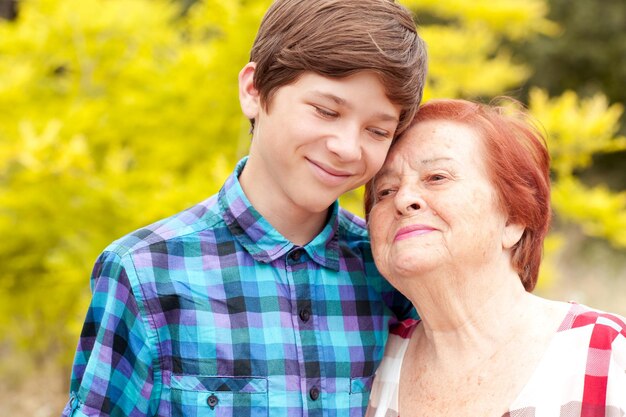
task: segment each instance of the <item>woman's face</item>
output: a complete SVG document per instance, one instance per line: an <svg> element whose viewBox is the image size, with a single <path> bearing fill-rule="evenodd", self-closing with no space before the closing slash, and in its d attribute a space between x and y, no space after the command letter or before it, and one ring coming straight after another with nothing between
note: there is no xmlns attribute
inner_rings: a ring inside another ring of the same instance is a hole
<svg viewBox="0 0 626 417"><path fill-rule="evenodd" d="M499 208L496 192L488 176L485 163L483 140L476 131L464 124L443 120L432 120L419 123L408 131L392 149L380 173L376 176L373 186L376 201L370 213L369 224L374 256L379 270L395 284L403 285L397 278L405 276L412 276L438 268L463 269L486 266L504 256L503 250L512 246L522 234L518 225L508 225L505 213Z"/></svg>

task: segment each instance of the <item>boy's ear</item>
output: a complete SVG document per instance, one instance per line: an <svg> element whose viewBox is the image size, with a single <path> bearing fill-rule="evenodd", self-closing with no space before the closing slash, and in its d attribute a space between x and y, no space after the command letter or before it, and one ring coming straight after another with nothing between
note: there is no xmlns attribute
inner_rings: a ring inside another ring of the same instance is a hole
<svg viewBox="0 0 626 417"><path fill-rule="evenodd" d="M239 73L238 79L239 83L239 98L242 111L248 119L255 119L258 115L260 107L260 96L258 91L254 85L254 75L256 67L256 63L252 62L248 62Z"/></svg>

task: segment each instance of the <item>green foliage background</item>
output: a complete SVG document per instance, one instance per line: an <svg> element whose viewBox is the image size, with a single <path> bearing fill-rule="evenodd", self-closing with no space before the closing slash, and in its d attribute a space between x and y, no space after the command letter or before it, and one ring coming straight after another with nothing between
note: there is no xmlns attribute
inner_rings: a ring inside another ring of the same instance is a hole
<svg viewBox="0 0 626 417"><path fill-rule="evenodd" d="M236 161L247 152L249 124L240 113L237 96L237 72L247 61L249 49L269 0L211 0L184 2L187 12L181 14L181 4L160 0L22 0L17 21L0 21L0 237L0 377L30 378L44 362L56 364L67 374L89 298L88 278L95 257L110 241L136 228L172 214L216 192ZM489 98L503 94L516 95L534 71L514 54L514 46L559 34L560 27L546 18L548 11L545 0L403 0L405 5L416 11L420 31L429 46L430 66L426 98L443 97ZM551 97L546 90L530 87L527 104L548 134L554 169L554 206L559 222L578 223L586 234L606 240L616 247L626 248L626 193L612 191L603 184L586 186L575 173L592 165L594 156L626 150L626 138L618 135L623 105L609 103L604 94L581 98L573 91ZM549 260L559 249L560 238L555 232L548 241L544 281L556 273ZM360 213L360 191L343 197L341 203ZM13 363L19 357L19 373Z"/></svg>

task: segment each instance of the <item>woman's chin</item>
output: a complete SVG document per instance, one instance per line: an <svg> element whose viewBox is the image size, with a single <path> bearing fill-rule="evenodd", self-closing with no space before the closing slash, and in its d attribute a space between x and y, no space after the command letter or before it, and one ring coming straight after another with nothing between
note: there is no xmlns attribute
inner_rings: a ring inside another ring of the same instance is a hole
<svg viewBox="0 0 626 417"><path fill-rule="evenodd" d="M439 263L437 260L432 257L426 256L416 256L414 252L413 254L402 255L395 258L392 270L392 275L395 275L399 277L415 277L423 275L433 271L438 267Z"/></svg>

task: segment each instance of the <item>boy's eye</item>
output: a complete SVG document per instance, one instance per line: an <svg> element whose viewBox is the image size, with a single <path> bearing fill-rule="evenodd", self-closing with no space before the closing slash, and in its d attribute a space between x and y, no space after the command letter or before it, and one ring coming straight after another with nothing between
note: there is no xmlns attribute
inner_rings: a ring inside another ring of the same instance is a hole
<svg viewBox="0 0 626 417"><path fill-rule="evenodd" d="M318 114L325 118L334 118L338 117L339 114L336 112L326 108L318 106L314 106L315 109Z"/></svg>
<svg viewBox="0 0 626 417"><path fill-rule="evenodd" d="M369 128L368 130L375 135L380 137L383 138L388 138L390 137L390 133L386 130L374 128Z"/></svg>

